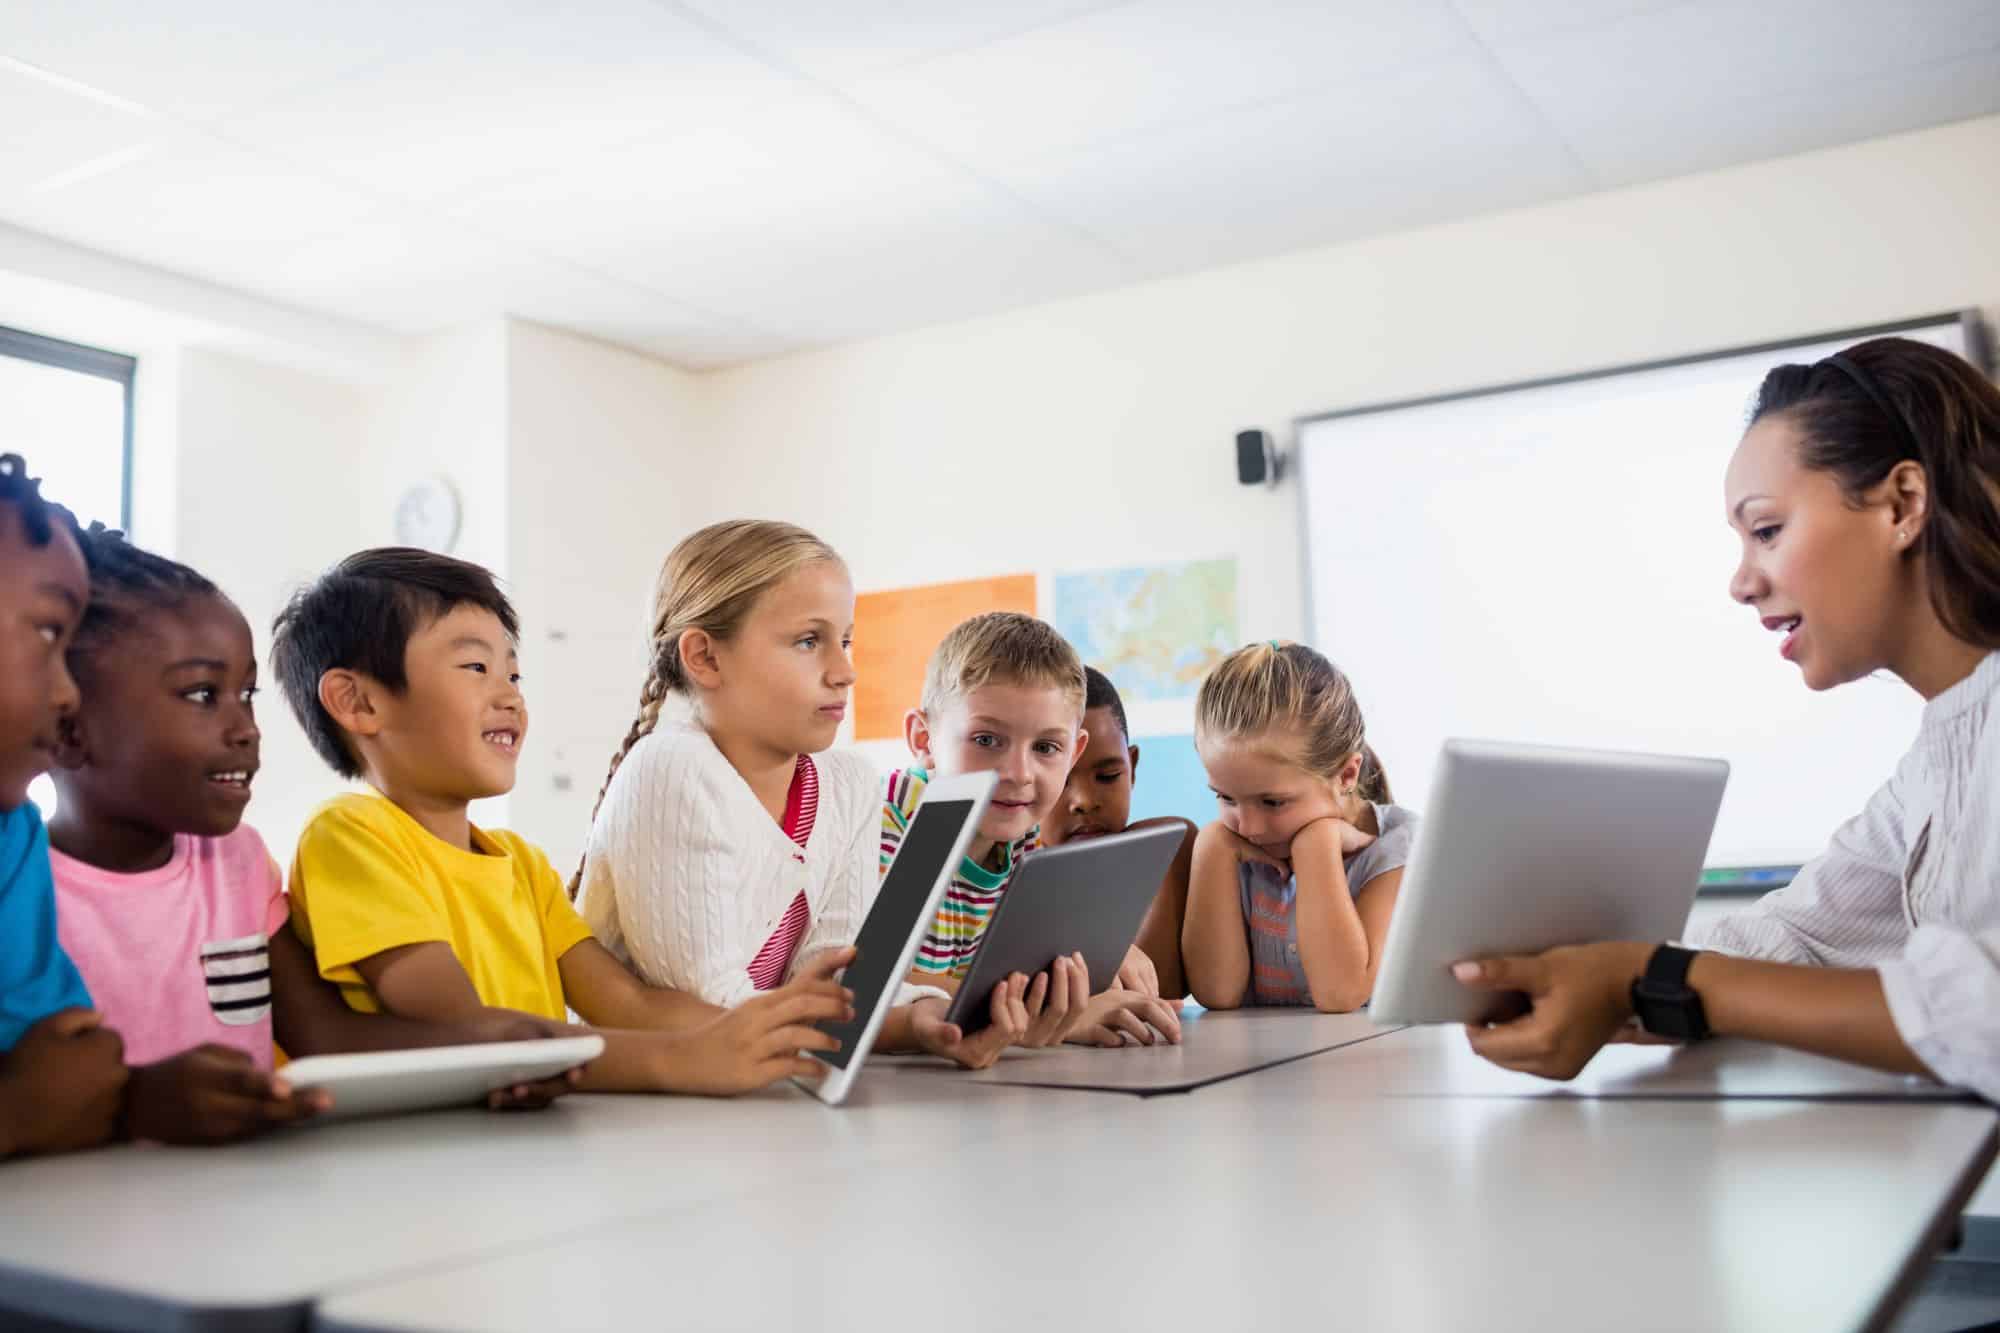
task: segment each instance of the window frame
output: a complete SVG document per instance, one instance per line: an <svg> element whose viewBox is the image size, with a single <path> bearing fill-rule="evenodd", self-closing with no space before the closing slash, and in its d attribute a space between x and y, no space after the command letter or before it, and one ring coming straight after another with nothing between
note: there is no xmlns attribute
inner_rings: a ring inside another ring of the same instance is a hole
<svg viewBox="0 0 2000 1333"><path fill-rule="evenodd" d="M120 499L119 528L129 532L132 524L134 441L134 404L137 357L0 325L0 355L111 381L122 387L123 419L120 466Z"/></svg>

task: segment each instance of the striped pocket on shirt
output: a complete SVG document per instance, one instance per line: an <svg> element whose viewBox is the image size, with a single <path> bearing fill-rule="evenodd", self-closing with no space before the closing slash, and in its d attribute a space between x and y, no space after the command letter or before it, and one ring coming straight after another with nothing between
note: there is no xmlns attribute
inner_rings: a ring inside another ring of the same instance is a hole
<svg viewBox="0 0 2000 1333"><path fill-rule="evenodd" d="M234 939L208 942L201 947L201 963L211 1010L218 1021L227 1026L249 1026L268 1016L272 1003L267 935L258 934Z"/></svg>

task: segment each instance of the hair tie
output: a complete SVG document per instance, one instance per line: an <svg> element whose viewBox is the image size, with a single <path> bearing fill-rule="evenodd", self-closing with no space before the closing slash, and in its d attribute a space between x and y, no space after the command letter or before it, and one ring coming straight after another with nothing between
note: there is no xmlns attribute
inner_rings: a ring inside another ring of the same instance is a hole
<svg viewBox="0 0 2000 1333"><path fill-rule="evenodd" d="M1282 645L1280 641L1276 639L1270 639L1266 642L1273 652L1282 652Z"/></svg>
<svg viewBox="0 0 2000 1333"><path fill-rule="evenodd" d="M1920 460L1922 456L1914 434L1906 418L1875 380L1843 354L1834 354L1824 359L1821 364L1838 370L1877 407L1879 411L1891 424L1909 459Z"/></svg>

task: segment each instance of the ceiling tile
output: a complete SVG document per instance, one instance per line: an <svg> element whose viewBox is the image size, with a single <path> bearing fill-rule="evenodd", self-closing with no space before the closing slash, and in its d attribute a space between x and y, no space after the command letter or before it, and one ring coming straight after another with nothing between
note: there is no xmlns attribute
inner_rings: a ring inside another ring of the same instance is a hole
<svg viewBox="0 0 2000 1333"><path fill-rule="evenodd" d="M1070 146L1205 116L1226 108L1266 101L1355 78L1375 76L1465 50L1473 40L1443 0L1404 0L1394 5L1348 0L1303 5L1294 0L1241 0L1222 6L1207 0L1142 0L850 84L850 93L890 124L967 160Z"/></svg>
<svg viewBox="0 0 2000 1333"><path fill-rule="evenodd" d="M1564 137L1606 185L1629 184L1801 152L2000 111L2000 50L1992 50L1925 67L1920 80L1897 75L1852 78L1833 87L1773 92L1746 88L1740 96L1701 100L1685 95L1657 95L1628 102L1589 118L1565 117Z"/></svg>
<svg viewBox="0 0 2000 1333"><path fill-rule="evenodd" d="M259 0L65 0L49 3L25 0L0 6L0 52L171 115L198 122L256 105L289 90L327 80L392 54L445 41L490 25L511 11L531 11L534 0L352 0L310 5Z"/></svg>
<svg viewBox="0 0 2000 1333"><path fill-rule="evenodd" d="M3 206L8 221L61 239L230 285L265 291L274 272L305 238L358 221L371 211L367 201L311 176L272 164L268 159L160 123L149 140L148 153L113 170L56 189L10 197Z"/></svg>
<svg viewBox="0 0 2000 1333"><path fill-rule="evenodd" d="M482 184L560 166L596 146L631 140L675 126L725 122L739 106L785 95L791 82L704 29L649 0L585 0L508 23L482 25L449 46L412 52L340 82L294 96L223 125L229 133L393 198L426 203L451 198Z"/></svg>
<svg viewBox="0 0 2000 1333"><path fill-rule="evenodd" d="M783 63L822 79L838 82L1019 34L1086 13L1110 8L1130 0L1010 0L1005 5L986 0L929 0L917 6L906 0L844 0L836 5L814 0L688 0L687 5Z"/></svg>
<svg viewBox="0 0 2000 1333"><path fill-rule="evenodd" d="M996 175L1044 208L1088 230L1155 270L1168 271L1225 263L1585 191L1591 184L1561 145L1486 62L1470 59L1217 116L1196 124L994 167Z"/></svg>
<svg viewBox="0 0 2000 1333"><path fill-rule="evenodd" d="M119 110L0 65L0 124L9 128L0 138L0 211L52 178L149 142L157 127L148 117Z"/></svg>
<svg viewBox="0 0 2000 1333"><path fill-rule="evenodd" d="M1890 5L1871 0L1761 0L1758 4L1718 3L1684 4L1602 25L1494 45L1494 55L1523 91L1566 131L1616 113L1633 102L1672 101L1698 111L1705 106L1818 88L1838 88L1849 80L1899 72L1921 81L1924 67L2000 46L2000 5L1991 0L1916 0Z"/></svg>
<svg viewBox="0 0 2000 1333"><path fill-rule="evenodd" d="M1483 42L1499 42L1560 31L1597 26L1620 19L1685 4L1688 0L1451 0L1454 7Z"/></svg>
<svg viewBox="0 0 2000 1333"><path fill-rule="evenodd" d="M1089 239L1044 222L1008 195L974 181L878 130L831 100L803 97L758 108L731 125L610 149L577 161L569 172L512 182L464 204L463 215L489 218L516 241L791 338L816 340L891 327L895 312L925 320L978 312L983 303L1043 282L1070 291L1079 280L1108 286L1127 272L1115 255Z"/></svg>

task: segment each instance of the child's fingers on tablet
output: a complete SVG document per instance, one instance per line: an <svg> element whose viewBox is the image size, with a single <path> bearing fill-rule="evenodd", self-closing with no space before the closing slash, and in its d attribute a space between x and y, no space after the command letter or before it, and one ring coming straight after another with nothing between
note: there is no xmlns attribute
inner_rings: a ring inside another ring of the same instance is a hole
<svg viewBox="0 0 2000 1333"><path fill-rule="evenodd" d="M853 1017L855 1012L851 1001L843 996L807 991L785 996L766 1006L764 1016L774 1028L821 1021L844 1021Z"/></svg>
<svg viewBox="0 0 2000 1333"><path fill-rule="evenodd" d="M774 1082L786 1077L815 1081L823 1079L828 1071L827 1066L817 1060L807 1057L795 1057L780 1065L769 1081Z"/></svg>
<svg viewBox="0 0 2000 1333"><path fill-rule="evenodd" d="M794 983L805 981L821 981L832 982L837 972L852 962L858 953L853 946L818 951L800 964Z"/></svg>
<svg viewBox="0 0 2000 1333"><path fill-rule="evenodd" d="M798 1052L811 1050L834 1051L840 1049L841 1043L837 1037L816 1027L801 1025L791 1025L779 1029L767 1035L759 1047L760 1057L767 1058L778 1055L789 1056Z"/></svg>

